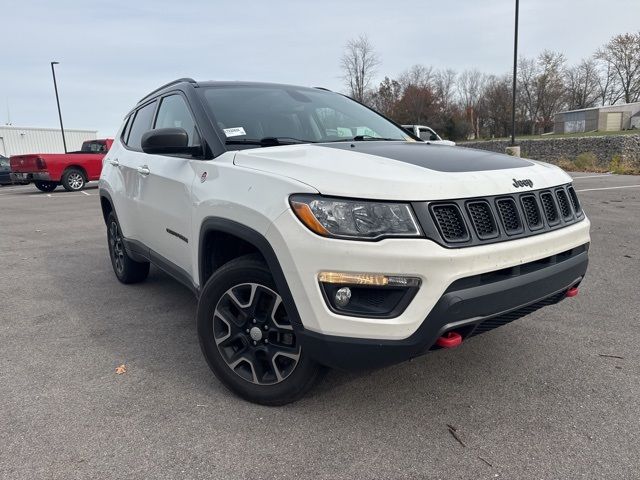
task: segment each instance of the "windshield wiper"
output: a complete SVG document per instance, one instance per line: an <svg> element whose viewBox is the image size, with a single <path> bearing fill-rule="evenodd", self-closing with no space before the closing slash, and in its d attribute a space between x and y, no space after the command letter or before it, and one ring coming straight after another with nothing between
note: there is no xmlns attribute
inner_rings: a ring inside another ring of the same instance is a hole
<svg viewBox="0 0 640 480"><path fill-rule="evenodd" d="M264 137L260 139L227 139L225 143L229 145L240 145L244 144L251 145L259 145L265 147L271 146L286 145L298 144L313 143L318 143L311 140L307 140L299 139L292 137Z"/></svg>
<svg viewBox="0 0 640 480"><path fill-rule="evenodd" d="M400 139L390 138L371 136L372 135L357 135L352 138L352 141L367 141L371 140L384 141L399 141L403 139Z"/></svg>
<svg viewBox="0 0 640 480"><path fill-rule="evenodd" d="M403 139L389 138L383 137L379 137L367 135L358 135L351 138L346 138L335 140L331 140L325 143L345 142L358 141L403 141Z"/></svg>

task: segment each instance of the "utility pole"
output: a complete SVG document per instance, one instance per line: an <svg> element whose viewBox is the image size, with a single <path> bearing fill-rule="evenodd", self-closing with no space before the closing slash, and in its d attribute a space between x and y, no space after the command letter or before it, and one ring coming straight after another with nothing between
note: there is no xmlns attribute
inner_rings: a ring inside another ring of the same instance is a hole
<svg viewBox="0 0 640 480"><path fill-rule="evenodd" d="M60 105L58 92L55 71L54 66L60 63L55 61L51 63L51 67L53 78L57 105L62 135L63 144L64 148L64 152L67 153L67 149L65 137L63 124Z"/></svg>
<svg viewBox="0 0 640 480"><path fill-rule="evenodd" d="M515 22L514 45L513 79L512 100L512 111L511 146L515 146L515 135L516 113L515 111L516 105L517 71L518 49L518 34L519 12L519 0L515 0Z"/></svg>

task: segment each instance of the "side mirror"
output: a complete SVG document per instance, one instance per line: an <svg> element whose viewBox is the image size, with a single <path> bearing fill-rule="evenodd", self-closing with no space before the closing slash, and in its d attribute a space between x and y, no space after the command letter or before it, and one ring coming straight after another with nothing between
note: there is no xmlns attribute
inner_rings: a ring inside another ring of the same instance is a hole
<svg viewBox="0 0 640 480"><path fill-rule="evenodd" d="M143 152L150 154L168 155L173 154L194 155L201 152L201 147L191 147L188 145L189 141L188 134L183 128L161 128L159 129L151 130L144 133L141 139L141 145Z"/></svg>

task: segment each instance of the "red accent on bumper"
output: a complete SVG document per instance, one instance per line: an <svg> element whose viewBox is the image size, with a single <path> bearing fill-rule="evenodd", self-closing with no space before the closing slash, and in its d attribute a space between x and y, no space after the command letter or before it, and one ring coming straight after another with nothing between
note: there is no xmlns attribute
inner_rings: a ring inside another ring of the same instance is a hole
<svg viewBox="0 0 640 480"><path fill-rule="evenodd" d="M462 336L456 332L452 331L446 333L442 336L437 339L436 345L443 348L453 348L459 346L462 342Z"/></svg>
<svg viewBox="0 0 640 480"><path fill-rule="evenodd" d="M577 296L579 291L578 288L579 287L573 287L569 289L568 289L566 293L566 297L573 297Z"/></svg>

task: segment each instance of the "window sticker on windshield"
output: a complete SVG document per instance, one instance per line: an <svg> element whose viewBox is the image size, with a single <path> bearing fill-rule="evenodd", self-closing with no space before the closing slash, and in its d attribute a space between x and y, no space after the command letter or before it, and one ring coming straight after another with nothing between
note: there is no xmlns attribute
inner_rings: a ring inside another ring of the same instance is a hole
<svg viewBox="0 0 640 480"><path fill-rule="evenodd" d="M227 138L228 137L241 136L246 135L246 133L243 127L235 127L231 128L227 128L223 129L224 132Z"/></svg>

